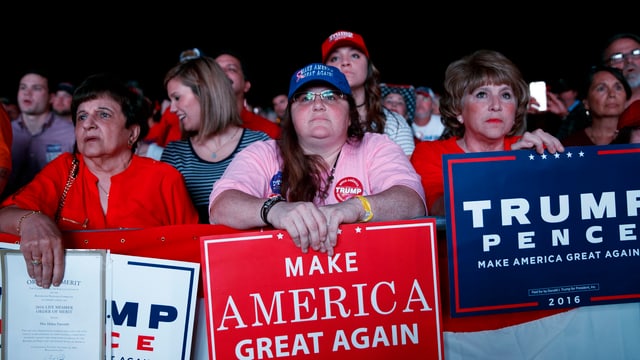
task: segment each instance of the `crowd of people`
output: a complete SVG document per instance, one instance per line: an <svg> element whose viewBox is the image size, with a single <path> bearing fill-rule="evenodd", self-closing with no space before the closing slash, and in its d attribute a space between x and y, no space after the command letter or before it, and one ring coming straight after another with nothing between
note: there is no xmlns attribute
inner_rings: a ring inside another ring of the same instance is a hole
<svg viewBox="0 0 640 360"><path fill-rule="evenodd" d="M625 32L611 37L603 47L601 61L584 77L583 87L552 82L546 92L548 109L540 112L517 65L499 52L482 48L452 62L445 71L444 91L438 95L427 85L382 83L363 36L343 29L328 36L320 46L322 57L292 73L288 92L273 96L274 117L261 116L248 108L246 96L252 85L242 59L227 49L211 57L194 48L181 53L175 66L167 70L163 83L168 97L162 101L147 98L139 88L113 74L93 74L76 87L68 81L51 86L49 74L32 68L19 79L16 111L5 102L0 110L0 184L1 188L0 231L18 235L29 274L43 287L60 284L64 270L62 231L90 230L184 224L221 224L240 229L267 227L286 229L300 250L334 253L339 225L345 223L410 219L426 216L444 216L442 154L534 149L538 152L563 152L565 147L640 142L640 37Z"/></svg>

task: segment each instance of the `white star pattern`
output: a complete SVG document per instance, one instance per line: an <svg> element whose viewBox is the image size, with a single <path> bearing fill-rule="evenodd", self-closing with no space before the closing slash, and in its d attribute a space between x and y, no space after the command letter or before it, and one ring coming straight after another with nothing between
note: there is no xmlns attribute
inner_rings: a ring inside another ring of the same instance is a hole
<svg viewBox="0 0 640 360"><path fill-rule="evenodd" d="M283 233L278 233L277 236L278 239L281 240L283 239L284 235Z"/></svg>
<svg viewBox="0 0 640 360"><path fill-rule="evenodd" d="M563 155L568 159L572 158L574 154L571 152L561 153L557 152L553 154L542 153L544 154L539 154L539 158L542 160L546 160L547 159L552 155L554 159L559 159L563 158ZM536 154L529 154L528 157L530 161L536 160L537 157ZM578 153L579 157L585 157L586 155L584 151L581 151Z"/></svg>
<svg viewBox="0 0 640 360"><path fill-rule="evenodd" d="M360 233L362 232L362 228L359 226L355 228L356 233Z"/></svg>

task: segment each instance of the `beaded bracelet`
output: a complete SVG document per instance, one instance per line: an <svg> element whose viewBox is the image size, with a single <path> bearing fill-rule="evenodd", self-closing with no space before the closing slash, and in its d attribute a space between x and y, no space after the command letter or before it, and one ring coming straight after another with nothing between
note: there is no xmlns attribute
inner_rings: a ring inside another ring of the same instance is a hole
<svg viewBox="0 0 640 360"><path fill-rule="evenodd" d="M285 201L284 197L278 194L278 195L268 198L264 203L261 208L261 213L260 213L262 221L267 225L271 227L273 227L273 226L267 219L268 214L272 207L279 202Z"/></svg>
<svg viewBox="0 0 640 360"><path fill-rule="evenodd" d="M23 221L29 217L35 214L39 214L42 212L38 210L32 210L32 211L25 214L20 217L17 223L16 229L17 233L17 235L21 236L21 229Z"/></svg>

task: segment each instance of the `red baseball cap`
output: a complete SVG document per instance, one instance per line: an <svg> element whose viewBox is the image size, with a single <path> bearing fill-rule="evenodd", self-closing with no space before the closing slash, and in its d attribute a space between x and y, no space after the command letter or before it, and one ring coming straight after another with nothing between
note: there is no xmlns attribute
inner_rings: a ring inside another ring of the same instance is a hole
<svg viewBox="0 0 640 360"><path fill-rule="evenodd" d="M636 100L629 105L623 112L620 117L618 121L617 128L620 129L627 127L636 127L640 126L640 100Z"/></svg>
<svg viewBox="0 0 640 360"><path fill-rule="evenodd" d="M322 58L323 63L326 62L327 58L332 51L339 47L346 46L350 46L358 49L364 53L367 58L369 58L369 54L363 39L361 35L347 31L341 30L332 34L323 42L322 47Z"/></svg>

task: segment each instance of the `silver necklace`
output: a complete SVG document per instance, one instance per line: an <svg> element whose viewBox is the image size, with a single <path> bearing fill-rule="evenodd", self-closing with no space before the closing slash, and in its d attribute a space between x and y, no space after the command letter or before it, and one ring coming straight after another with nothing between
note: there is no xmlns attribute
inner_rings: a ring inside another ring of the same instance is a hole
<svg viewBox="0 0 640 360"><path fill-rule="evenodd" d="M233 134L217 148L213 148L216 150L212 150L205 144L205 148L211 152L211 158L216 160L217 156L217 152L221 150L229 143L235 138L239 130L239 128L237 128Z"/></svg>
<svg viewBox="0 0 640 360"><path fill-rule="evenodd" d="M325 190L322 196L325 200L328 196L328 194L332 183L334 179L334 176L338 160L341 153L341 149L338 154L330 171L330 173L327 179Z"/></svg>
<svg viewBox="0 0 640 360"><path fill-rule="evenodd" d="M100 182L97 183L99 190L100 190L105 194L108 199L109 197L109 192L105 189L104 189L100 183Z"/></svg>

